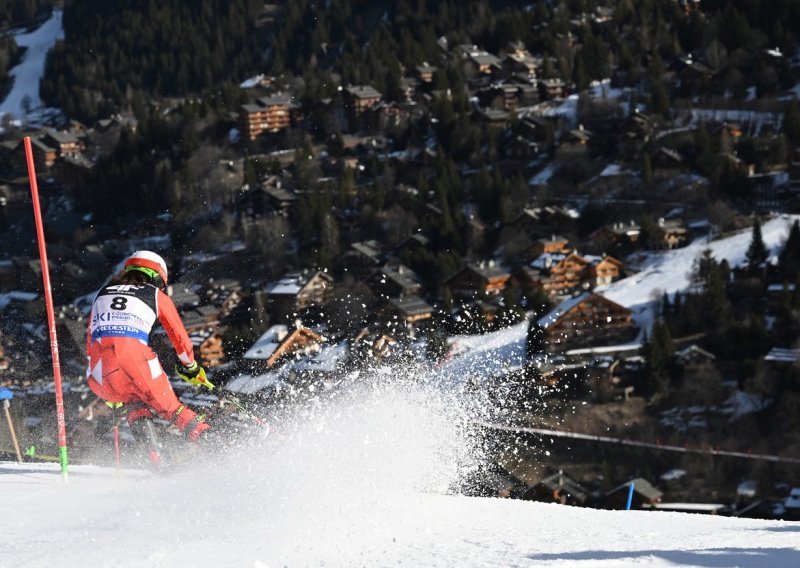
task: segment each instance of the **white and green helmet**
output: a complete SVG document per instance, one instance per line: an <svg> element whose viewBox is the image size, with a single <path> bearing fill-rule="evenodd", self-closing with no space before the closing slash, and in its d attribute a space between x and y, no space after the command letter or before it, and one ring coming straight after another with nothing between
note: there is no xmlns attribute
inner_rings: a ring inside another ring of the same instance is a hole
<svg viewBox="0 0 800 568"><path fill-rule="evenodd" d="M143 273L150 277L157 286L162 287L167 285L168 281L168 272L166 263L161 256L153 252L145 250L141 250L133 253L124 263L124 268L126 272L131 271L138 271Z"/></svg>

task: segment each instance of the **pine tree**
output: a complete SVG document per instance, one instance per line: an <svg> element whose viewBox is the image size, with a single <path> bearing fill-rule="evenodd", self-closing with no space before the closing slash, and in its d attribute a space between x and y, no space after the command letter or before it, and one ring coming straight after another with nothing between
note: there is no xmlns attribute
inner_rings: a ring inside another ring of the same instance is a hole
<svg viewBox="0 0 800 568"><path fill-rule="evenodd" d="M664 321L660 319L654 322L649 339L644 343L645 369L645 381L648 391L654 395L663 395L667 393L670 385L670 366L675 353L671 335L668 327Z"/></svg>
<svg viewBox="0 0 800 568"><path fill-rule="evenodd" d="M755 215L752 231L752 238L748 249L746 253L746 257L748 262L748 267L752 270L756 269L766 261L768 257L768 251L764 243L761 229L761 225L759 217Z"/></svg>
<svg viewBox="0 0 800 568"><path fill-rule="evenodd" d="M790 229L789 233L779 256L778 264L781 275L785 280L794 281L800 274L800 224L796 219Z"/></svg>

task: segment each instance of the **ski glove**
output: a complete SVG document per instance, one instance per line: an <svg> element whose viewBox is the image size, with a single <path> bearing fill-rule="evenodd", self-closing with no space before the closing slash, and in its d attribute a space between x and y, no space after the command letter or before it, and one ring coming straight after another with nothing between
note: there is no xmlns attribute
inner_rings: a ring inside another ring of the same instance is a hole
<svg viewBox="0 0 800 568"><path fill-rule="evenodd" d="M175 371L180 377L183 380L190 384L197 386L204 386L210 390L214 390L214 385L208 380L204 369L195 361L190 366L185 366L179 362L175 366Z"/></svg>

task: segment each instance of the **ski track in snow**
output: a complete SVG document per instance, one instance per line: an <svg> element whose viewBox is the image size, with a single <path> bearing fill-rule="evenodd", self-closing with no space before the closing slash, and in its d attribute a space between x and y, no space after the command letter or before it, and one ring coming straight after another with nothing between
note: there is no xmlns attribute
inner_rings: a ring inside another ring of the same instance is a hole
<svg viewBox="0 0 800 568"><path fill-rule="evenodd" d="M30 103L30 109L37 109L41 106L42 102L39 96L39 83L44 74L45 63L48 51L55 45L57 40L64 38L62 22L62 11L54 10L50 18L38 28L29 33L19 33L11 32L19 46L27 48L20 63L12 69L9 74L13 77L14 82L11 90L0 106L0 115L10 114L17 118L25 116L25 106L23 102L27 97Z"/></svg>

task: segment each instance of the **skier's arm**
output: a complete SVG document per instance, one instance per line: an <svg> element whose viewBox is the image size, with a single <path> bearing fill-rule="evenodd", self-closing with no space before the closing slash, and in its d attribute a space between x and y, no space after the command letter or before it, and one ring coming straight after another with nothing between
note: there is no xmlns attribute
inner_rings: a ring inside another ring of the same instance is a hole
<svg viewBox="0 0 800 568"><path fill-rule="evenodd" d="M172 299L159 289L157 292L157 312L158 318L167 334L168 337L173 346L181 364L186 367L191 366L194 362L193 346L190 340Z"/></svg>

